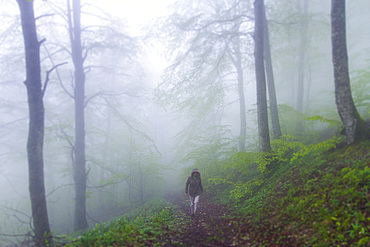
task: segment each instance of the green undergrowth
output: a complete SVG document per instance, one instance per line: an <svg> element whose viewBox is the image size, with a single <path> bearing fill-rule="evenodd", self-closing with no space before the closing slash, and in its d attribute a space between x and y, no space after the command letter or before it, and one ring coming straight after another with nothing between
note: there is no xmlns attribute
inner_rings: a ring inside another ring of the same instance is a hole
<svg viewBox="0 0 370 247"><path fill-rule="evenodd" d="M281 222L286 224L288 229L296 229L295 233L301 233L300 236L308 245L333 246L366 246L370 241L370 207L369 209L370 196L369 192L370 186L370 154L369 152L370 146L368 142L357 145L335 150L314 158L304 166L297 167L286 173L287 181L282 178L277 186L273 187L275 192L281 191L284 196L276 200L266 211L276 215L276 219Z"/></svg>
<svg viewBox="0 0 370 247"><path fill-rule="evenodd" d="M370 241L370 167L370 141L340 148L333 148L327 143L323 143L304 147L289 153L285 151L283 157L287 158L282 162L275 164L268 175L263 173L250 181L262 181L259 183L248 187L249 191L234 204L238 212L258 222L270 225L279 230L279 234L293 238L302 246L367 246Z"/></svg>
<svg viewBox="0 0 370 247"><path fill-rule="evenodd" d="M88 230L79 236L72 236L67 245L64 245L69 247L76 246L145 246L149 245L156 246L161 246L166 245L166 233L180 228L180 224L185 224L183 212L176 206L162 199L156 199L149 202L125 216L112 221L101 224L97 224L94 228Z"/></svg>

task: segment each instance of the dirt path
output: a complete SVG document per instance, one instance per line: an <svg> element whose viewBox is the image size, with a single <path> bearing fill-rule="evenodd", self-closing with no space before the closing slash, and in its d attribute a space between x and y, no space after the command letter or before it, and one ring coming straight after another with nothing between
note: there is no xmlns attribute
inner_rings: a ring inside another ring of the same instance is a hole
<svg viewBox="0 0 370 247"><path fill-rule="evenodd" d="M185 217L188 223L180 229L173 229L167 232L163 237L167 239L166 246L254 246L297 246L290 237L285 237L275 233L273 228L267 225L257 225L250 220L239 218L230 214L226 208L219 204L211 202L207 195L201 195L196 217L189 216L190 210L189 201L184 194L174 193L168 193L167 200L174 204L179 206L183 210L181 217Z"/></svg>
<svg viewBox="0 0 370 247"><path fill-rule="evenodd" d="M205 195L201 195L199 204L198 205L197 214L194 218L190 216L189 198L183 194L179 194L171 193L168 199L171 202L179 206L185 212L186 216L190 222L188 226L184 231L182 235L182 241L185 246L237 246L235 239L241 237L241 232L233 227L235 219L225 218L226 209L219 205L210 202Z"/></svg>

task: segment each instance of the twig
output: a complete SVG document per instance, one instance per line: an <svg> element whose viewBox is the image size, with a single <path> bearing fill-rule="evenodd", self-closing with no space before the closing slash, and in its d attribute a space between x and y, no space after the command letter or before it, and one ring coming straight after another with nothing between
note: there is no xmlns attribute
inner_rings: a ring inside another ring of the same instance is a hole
<svg viewBox="0 0 370 247"><path fill-rule="evenodd" d="M35 21L44 17L52 16L56 15L54 13L52 14L46 14L39 16L35 18Z"/></svg>
<svg viewBox="0 0 370 247"><path fill-rule="evenodd" d="M94 98L100 95L109 96L114 96L127 95L131 97L135 97L139 98L142 97L147 94L151 94L149 93L144 93L140 95L136 95L132 93L128 92L127 92L109 93L104 91L100 91L88 97L85 101L84 108L86 108L89 102Z"/></svg>
<svg viewBox="0 0 370 247"><path fill-rule="evenodd" d="M76 184L72 183L74 184L64 184L57 187L48 193L46 196L47 198L49 196L58 190L64 187L70 186L74 186Z"/></svg>
<svg viewBox="0 0 370 247"><path fill-rule="evenodd" d="M46 89L49 79L50 73L55 69L60 66L65 65L63 64L67 64L67 62L62 62L64 63L60 63L54 66L49 70L46 73L46 77L44 85L42 92L42 97L44 96Z"/></svg>

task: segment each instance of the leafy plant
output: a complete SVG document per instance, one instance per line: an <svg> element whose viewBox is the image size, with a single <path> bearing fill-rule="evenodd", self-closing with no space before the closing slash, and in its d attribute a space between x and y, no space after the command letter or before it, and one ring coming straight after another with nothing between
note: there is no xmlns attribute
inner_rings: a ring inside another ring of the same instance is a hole
<svg viewBox="0 0 370 247"><path fill-rule="evenodd" d="M66 246L72 247L73 246L142 246L149 242L155 243L162 241L162 237L164 233L163 229L171 229L173 230L181 228L180 224L185 224L187 221L178 221L177 216L184 214L177 207L161 199L156 199L144 205L143 208L136 210L144 213L131 220L126 216L107 223L98 224L92 229L87 230L86 232L79 236L71 236L69 242ZM166 239L163 240L162 244L165 244ZM132 215L136 215L134 211Z"/></svg>
<svg viewBox="0 0 370 247"><path fill-rule="evenodd" d="M314 121L319 121L324 123L328 123L329 124L328 127L332 127L332 126L340 124L340 122L336 120L334 120L328 119L322 116L317 115L315 116L304 118L305 120Z"/></svg>

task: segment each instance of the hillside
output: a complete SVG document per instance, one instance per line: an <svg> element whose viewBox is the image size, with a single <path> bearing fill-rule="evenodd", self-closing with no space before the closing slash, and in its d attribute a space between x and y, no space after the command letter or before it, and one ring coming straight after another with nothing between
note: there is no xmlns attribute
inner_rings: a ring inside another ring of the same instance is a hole
<svg viewBox="0 0 370 247"><path fill-rule="evenodd" d="M202 195L198 216L193 218L188 215L187 198L179 191L167 193L166 200L156 200L148 203L135 212L140 215L134 220L128 220L127 216L112 222L97 226L93 229L76 238L60 239L61 242L69 241L68 246L369 246L370 238L370 212L369 207L370 195L369 191L370 181L370 142L363 142L357 145L333 148L319 155L314 149L310 151L311 155L304 165L283 164L260 186L251 195L233 203L228 199L207 191Z"/></svg>

